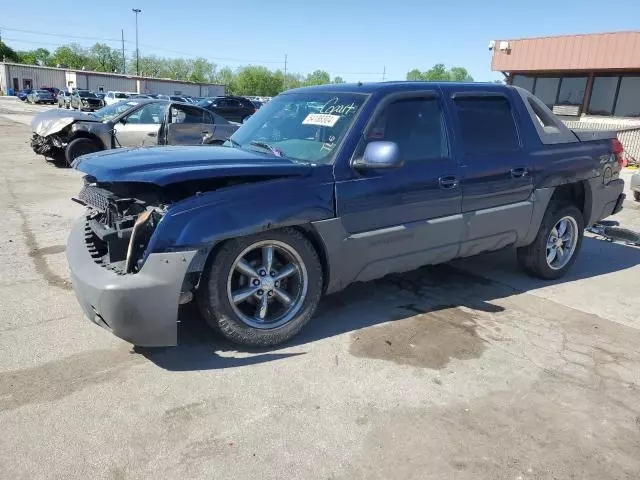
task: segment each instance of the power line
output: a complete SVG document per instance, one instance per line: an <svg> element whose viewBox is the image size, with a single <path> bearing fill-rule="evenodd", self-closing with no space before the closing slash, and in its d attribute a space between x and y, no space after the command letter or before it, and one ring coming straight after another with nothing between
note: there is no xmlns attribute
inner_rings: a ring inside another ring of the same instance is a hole
<svg viewBox="0 0 640 480"><path fill-rule="evenodd" d="M90 40L113 41L118 42L120 39L109 38L95 37L77 36L65 34L61 34L42 32L28 30L16 29L12 28L0 27L4 30L23 33L42 35L48 36L68 38L81 39Z"/></svg>

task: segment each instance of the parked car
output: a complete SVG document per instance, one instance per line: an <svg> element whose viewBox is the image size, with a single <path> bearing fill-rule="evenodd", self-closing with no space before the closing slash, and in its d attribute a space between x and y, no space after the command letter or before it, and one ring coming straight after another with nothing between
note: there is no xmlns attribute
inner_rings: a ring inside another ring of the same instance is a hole
<svg viewBox="0 0 640 480"><path fill-rule="evenodd" d="M33 135L31 145L35 152L54 159L64 159L70 164L80 155L101 150L119 147L128 147L166 145L220 144L239 127L199 107L164 101L139 99L124 101L107 106L92 113L50 111L37 115L32 122Z"/></svg>
<svg viewBox="0 0 640 480"><path fill-rule="evenodd" d="M263 103L259 101L255 100L252 100L251 102L255 108L257 112L263 105Z"/></svg>
<svg viewBox="0 0 640 480"><path fill-rule="evenodd" d="M105 105L102 100L98 98L94 92L87 90L76 90L71 97L70 106L72 109L85 110L93 111L101 108Z"/></svg>
<svg viewBox="0 0 640 480"><path fill-rule="evenodd" d="M638 170L632 177L630 182L630 186L632 193L633 191L634 200L640 202L640 170Z"/></svg>
<svg viewBox="0 0 640 480"><path fill-rule="evenodd" d="M46 90L50 92L55 102L56 99L57 101L57 96L60 91L60 89L53 87L43 87L45 86L41 87L42 90Z"/></svg>
<svg viewBox="0 0 640 480"><path fill-rule="evenodd" d="M231 121L239 122L243 122L256 112L256 108L251 101L243 97L233 96L222 96L205 99L197 104L202 107L214 112Z"/></svg>
<svg viewBox="0 0 640 480"><path fill-rule="evenodd" d="M126 92L112 91L108 91L105 96L104 101L105 101L105 105L109 105L120 102L120 101L125 100L129 98L129 94L125 93Z"/></svg>
<svg viewBox="0 0 640 480"><path fill-rule="evenodd" d="M38 90L33 90L28 94L27 99L28 102L34 104L40 104L40 103L53 105L56 101L50 91L42 89L36 89Z"/></svg>
<svg viewBox="0 0 640 480"><path fill-rule="evenodd" d="M67 90L61 90L58 94L57 99L58 107L61 108L65 108L69 109L70 107L71 98L72 94Z"/></svg>
<svg viewBox="0 0 640 480"><path fill-rule="evenodd" d="M584 227L620 211L624 197L620 169L619 143L614 132L569 130L543 103L524 89L498 84L392 82L375 84L327 85L287 91L265 105L222 146L143 149L104 152L79 158L73 166L88 176L78 199L89 207L72 230L66 249L76 297L90 319L123 339L144 347L176 344L178 305L195 298L207 322L228 339L246 345L272 346L293 337L313 315L322 294L338 291L355 281L368 281L388 274L512 246L525 272L544 279L556 279L567 273L580 251ZM309 113L308 104L322 101L320 113Z"/></svg>
<svg viewBox="0 0 640 480"><path fill-rule="evenodd" d="M22 100L20 101L25 101L27 100L27 96L34 90L30 88L26 88L21 90L16 94L16 95L18 99Z"/></svg>
<svg viewBox="0 0 640 480"><path fill-rule="evenodd" d="M106 93L102 92L94 92L96 96L100 99L104 101L105 97L106 97ZM106 106L106 103L105 104Z"/></svg>

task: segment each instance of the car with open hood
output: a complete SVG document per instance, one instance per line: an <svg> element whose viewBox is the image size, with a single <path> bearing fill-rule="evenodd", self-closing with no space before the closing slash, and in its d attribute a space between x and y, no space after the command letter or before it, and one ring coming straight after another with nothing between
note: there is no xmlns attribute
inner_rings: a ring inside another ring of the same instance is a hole
<svg viewBox="0 0 640 480"><path fill-rule="evenodd" d="M213 113L193 105L186 105L170 101L146 99L133 99L110 105L91 113L55 109L38 114L31 123L33 133L31 145L36 153L55 160L65 160L69 165L80 155L113 148L167 145L192 145L221 143L236 130L238 126Z"/></svg>

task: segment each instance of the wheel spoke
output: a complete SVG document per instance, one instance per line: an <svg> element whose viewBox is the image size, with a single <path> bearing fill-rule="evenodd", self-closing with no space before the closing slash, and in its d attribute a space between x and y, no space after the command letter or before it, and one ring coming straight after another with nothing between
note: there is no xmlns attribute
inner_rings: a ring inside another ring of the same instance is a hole
<svg viewBox="0 0 640 480"><path fill-rule="evenodd" d="M549 265L553 262L557 255L557 251L556 248L550 248L552 249L548 249L547 256L547 262Z"/></svg>
<svg viewBox="0 0 640 480"><path fill-rule="evenodd" d="M264 320L265 319L267 315L268 305L268 299L267 295L263 295L261 298L256 314L260 320Z"/></svg>
<svg viewBox="0 0 640 480"><path fill-rule="evenodd" d="M557 236L562 237L565 233L567 229L567 221L565 220L561 220L558 225L559 228L557 230Z"/></svg>
<svg viewBox="0 0 640 480"><path fill-rule="evenodd" d="M561 235L561 239L563 243L570 243L572 239L571 233L567 232L562 236Z"/></svg>
<svg viewBox="0 0 640 480"><path fill-rule="evenodd" d="M280 270L276 275L273 280L279 281L292 275L297 271L295 266L291 264L289 264L280 269Z"/></svg>
<svg viewBox="0 0 640 480"><path fill-rule="evenodd" d="M237 264L235 268L236 270L245 275L251 278L257 278L258 274L256 270L248 263L243 259L241 259Z"/></svg>
<svg viewBox="0 0 640 480"><path fill-rule="evenodd" d="M270 245L262 248L262 256L263 266L267 273L267 274L271 271L273 263L274 253L274 247Z"/></svg>
<svg viewBox="0 0 640 480"><path fill-rule="evenodd" d="M283 289L276 288L275 291L276 298L282 303L286 306L292 305L293 301L293 300L286 291L282 290Z"/></svg>
<svg viewBox="0 0 640 480"><path fill-rule="evenodd" d="M256 293L259 287L250 287L245 289L239 290L235 292L232 292L232 298L235 305L241 303Z"/></svg>

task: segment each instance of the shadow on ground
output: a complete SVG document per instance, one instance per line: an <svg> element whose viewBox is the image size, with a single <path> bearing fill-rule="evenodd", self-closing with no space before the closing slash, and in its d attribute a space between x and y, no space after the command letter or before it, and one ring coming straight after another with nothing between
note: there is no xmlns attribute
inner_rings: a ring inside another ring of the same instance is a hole
<svg viewBox="0 0 640 480"><path fill-rule="evenodd" d="M518 289L463 270L464 261L457 262L455 266L449 264L423 267L403 274L394 274L372 282L355 284L340 292L324 297L315 316L299 335L277 349L248 349L233 345L208 328L193 303L182 308L179 317L178 346L164 349L137 349L142 354L162 368L175 371L215 369L246 366L304 354L304 349L292 352L291 347L300 347L319 340L350 332L355 332L383 323L406 319L419 315L430 320L447 322L460 328L455 330L448 329L442 341L451 341L452 336L469 331L470 322L459 323L454 310L464 306L474 311L497 313L504 309L491 302L534 288L602 275L626 269L640 264L640 249L613 243L607 243L591 238L585 238L582 255L578 259L571 274L561 279L549 282L530 278L520 273L512 253L502 252L490 254L500 256L499 270L509 276L517 273L523 279L517 283ZM598 257L595 262L592 257L595 251ZM430 331L435 335L443 329Z"/></svg>

